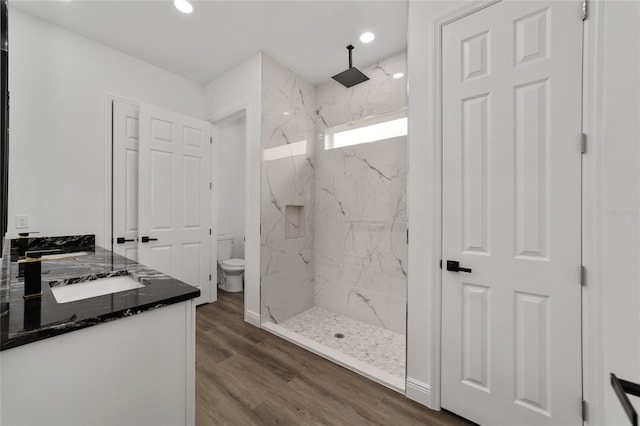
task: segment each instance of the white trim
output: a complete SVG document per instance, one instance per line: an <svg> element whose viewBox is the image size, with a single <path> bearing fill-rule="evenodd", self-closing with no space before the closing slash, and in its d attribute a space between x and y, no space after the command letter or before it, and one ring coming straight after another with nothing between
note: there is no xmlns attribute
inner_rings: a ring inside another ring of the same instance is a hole
<svg viewBox="0 0 640 426"><path fill-rule="evenodd" d="M340 351L327 346L285 328L270 321L268 321L262 324L262 328L300 347L361 375L399 393L404 394L404 390L405 382L404 378L395 376L372 365L345 354Z"/></svg>
<svg viewBox="0 0 640 426"><path fill-rule="evenodd" d="M604 36L604 21L605 1L591 1L589 7L589 16L584 23L583 74L583 132L588 135L589 145L587 153L583 155L583 189L582 250L583 264L587 269L587 281L583 291L582 307L583 311L582 331L583 335L583 397L589 404L589 415L586 424L599 425L605 423L604 397L609 385L605 379L603 343L603 325L602 250L602 151L604 126L602 109L603 101L602 87Z"/></svg>
<svg viewBox="0 0 640 426"><path fill-rule="evenodd" d="M261 327L261 318L259 313L256 313L247 309L245 309L245 314L244 318L245 322L247 322L257 327Z"/></svg>
<svg viewBox="0 0 640 426"><path fill-rule="evenodd" d="M195 363L196 351L195 328L196 318L195 299L191 299L185 303L186 329L186 375L186 385L185 406L186 410L185 423L188 426L195 426L196 396Z"/></svg>
<svg viewBox="0 0 640 426"><path fill-rule="evenodd" d="M407 398L411 399L424 405L428 405L432 398L431 393L431 389L430 385L419 380L407 377L406 384L406 394Z"/></svg>
<svg viewBox="0 0 640 426"><path fill-rule="evenodd" d="M104 221L104 245L112 248L111 238L112 232L112 174L111 170L112 160L112 124L113 120L112 113L112 105L114 98L112 95L107 94L105 98L105 129L104 133L105 137L104 144L104 206L105 210Z"/></svg>
<svg viewBox="0 0 640 426"><path fill-rule="evenodd" d="M237 105L234 107L230 108L223 112L208 117L206 120L214 124L218 124L225 121L227 119L233 118L237 114L245 112L249 109L249 104L245 102Z"/></svg>
<svg viewBox="0 0 640 426"><path fill-rule="evenodd" d="M218 301L218 285L217 242L218 231L217 226L218 213L217 206L217 182L215 181L216 175L216 161L218 149L218 143L219 129L217 125L211 124L211 131L210 136L212 141L211 145L209 162L210 176L210 181L214 187L210 191L210 218L211 222L210 227L212 231L210 238L211 249L209 259L211 279L209 282L210 286L209 295L209 304Z"/></svg>
<svg viewBox="0 0 640 426"><path fill-rule="evenodd" d="M435 266L433 279L431 315L431 336L432 336L430 397L428 407L437 410L441 409L441 369L442 295L442 276L439 264L442 258L442 92L441 88L442 82L442 31L445 26L497 3L502 0L486 0L468 4L435 20L434 25L434 58L433 67L434 83L433 90L435 102L434 117L433 150L435 154L432 161L432 167L434 171L434 192L435 196L434 209L434 226L433 233L435 246L433 251L434 255L432 261Z"/></svg>
<svg viewBox="0 0 640 426"><path fill-rule="evenodd" d="M251 119L252 108L250 103L244 102L226 110L227 111L210 116L207 120L216 126L221 122L240 113L244 113L245 119L245 206L250 206L249 199L251 192L249 189L251 185L250 176L250 157L254 148L251 144L253 136L251 129ZM247 301L253 291L257 291L259 301L260 287L260 259L259 254L255 259L247 258L246 240L245 243L245 282L244 301L245 321L257 327L260 327L260 314L250 311L248 302ZM251 222L250 215L247 214L245 218L245 237L257 230L257 242L260 243L260 220L256 223ZM257 193L253 195L258 197L258 206L259 204L261 182L257 181ZM259 282L248 282L247 278L252 276ZM214 139L214 148L212 151L212 163L215 150L216 142ZM257 274L247 274L247 270L257 271ZM215 208L215 200L212 200L212 204ZM216 301L217 299L217 286L214 286L216 290ZM215 190L211 196L215 195Z"/></svg>

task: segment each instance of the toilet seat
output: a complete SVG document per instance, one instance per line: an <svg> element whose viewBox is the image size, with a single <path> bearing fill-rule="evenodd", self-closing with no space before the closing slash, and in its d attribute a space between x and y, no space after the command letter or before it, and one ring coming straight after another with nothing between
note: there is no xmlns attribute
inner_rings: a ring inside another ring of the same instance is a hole
<svg viewBox="0 0 640 426"><path fill-rule="evenodd" d="M234 259L229 259L221 261L220 263L223 268L224 269L234 271L243 270L245 265L244 259L232 258Z"/></svg>
<svg viewBox="0 0 640 426"><path fill-rule="evenodd" d="M223 265L230 266L243 266L246 264L245 263L244 259L237 258L234 258L230 259L224 260L221 262Z"/></svg>

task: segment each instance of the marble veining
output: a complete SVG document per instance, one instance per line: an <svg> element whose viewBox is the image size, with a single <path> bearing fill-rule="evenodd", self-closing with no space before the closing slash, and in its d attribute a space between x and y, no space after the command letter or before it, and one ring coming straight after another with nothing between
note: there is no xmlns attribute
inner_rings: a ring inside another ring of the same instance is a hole
<svg viewBox="0 0 640 426"><path fill-rule="evenodd" d="M262 100L262 149L288 153L274 158L265 156L262 164L261 253L261 311L262 321L280 322L313 306L314 300L314 185L315 181L313 141L315 137L315 89L290 70L277 63L267 55L263 55ZM296 152L292 151L290 147L297 147ZM304 152L299 151L300 146L304 147Z"/></svg>
<svg viewBox="0 0 640 426"><path fill-rule="evenodd" d="M406 53L381 61L363 72L370 77L369 81L347 90L331 80L316 89L317 112L316 167L315 231L314 252L315 257L314 290L315 306L402 334L406 328L407 228L406 194L407 180L407 158L406 137L326 150L324 144L325 129L365 118L401 110L407 106L406 79L392 79L393 73L406 72Z"/></svg>
<svg viewBox="0 0 640 426"><path fill-rule="evenodd" d="M85 275L80 277L76 277L57 280L51 281L49 283L49 287L64 287L64 286L82 283L99 279L116 277L123 276L130 276L129 272L125 270L120 271L115 271L98 273Z"/></svg>
<svg viewBox="0 0 640 426"><path fill-rule="evenodd" d="M379 368L379 369L404 380L405 374L405 362L406 340L404 335L336 314L317 307L313 307L308 310L297 315L279 324L281 327L313 340L323 345L337 350L356 359ZM336 337L337 334L343 337Z"/></svg>
<svg viewBox="0 0 640 426"><path fill-rule="evenodd" d="M324 146L324 129L368 117L400 111L407 107L406 79L393 79L394 73L406 73L406 54L401 52L363 71L370 77L369 81L347 89L332 80L315 88L265 54L263 63L262 92L262 148L270 154L262 166L261 257L261 289L262 321L270 321L277 324L316 305L324 309L402 334L406 327L407 229L406 195L407 177L407 158L406 137L328 150ZM303 206L304 231L287 234L287 209L291 206ZM302 142L308 147L304 154L278 156L273 154Z"/></svg>
<svg viewBox="0 0 640 426"><path fill-rule="evenodd" d="M371 80L347 89L331 79L316 88L316 109L318 117L319 130L347 123L367 117L384 114L390 112L397 111L407 106L407 78L393 79L392 75L399 72L406 73L406 64L407 58L406 53L400 53L379 62L371 67L362 70Z"/></svg>
<svg viewBox="0 0 640 426"><path fill-rule="evenodd" d="M27 251L33 251L45 249L58 249L67 253L84 251L89 250L93 250L95 246L95 235L91 234L84 235L62 236L41 236L38 234L33 234L26 238L27 242ZM10 239L11 249L11 257L12 261L17 260L19 239Z"/></svg>
<svg viewBox="0 0 640 426"><path fill-rule="evenodd" d="M18 264L12 260L8 248L2 255L2 274L0 282L0 350L5 350L65 333L155 309L194 298L199 296L201 290L98 246L89 252L85 246L82 251L88 251L87 255L79 256L76 260L70 259L42 262L42 298L24 301L24 283L22 278L18 278ZM50 287L51 281L54 285L80 285L86 280L129 273L133 278L142 283L144 287L62 304L57 303Z"/></svg>

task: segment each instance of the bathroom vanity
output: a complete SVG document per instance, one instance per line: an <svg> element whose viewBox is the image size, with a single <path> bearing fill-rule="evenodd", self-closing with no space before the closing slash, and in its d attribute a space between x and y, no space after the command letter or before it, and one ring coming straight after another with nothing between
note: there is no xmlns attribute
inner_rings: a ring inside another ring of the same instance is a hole
<svg viewBox="0 0 640 426"><path fill-rule="evenodd" d="M195 423L195 306L193 300L201 292L196 288L99 247L88 245L76 236L76 242L61 240L55 243L76 257L42 262L42 297L24 299L24 279L19 277L15 242L13 257L8 240L5 245L0 286L0 425L190 425Z"/></svg>

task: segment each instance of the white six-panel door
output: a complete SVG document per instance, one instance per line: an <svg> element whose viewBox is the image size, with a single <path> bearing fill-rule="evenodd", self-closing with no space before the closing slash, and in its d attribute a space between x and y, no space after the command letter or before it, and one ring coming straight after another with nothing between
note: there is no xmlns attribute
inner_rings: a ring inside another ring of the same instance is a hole
<svg viewBox="0 0 640 426"><path fill-rule="evenodd" d="M139 109L138 105L118 100L112 101L113 179L113 250L116 253L136 261L138 260L138 142L139 137L138 124L138 117Z"/></svg>
<svg viewBox="0 0 640 426"><path fill-rule="evenodd" d="M146 105L140 105L139 180L139 262L201 289L201 296L196 302L201 303L209 300L210 195L210 123ZM143 237L150 237L146 243Z"/></svg>
<svg viewBox="0 0 640 426"><path fill-rule="evenodd" d="M502 1L445 26L442 35L443 163L442 384L441 406L482 425L581 425L581 253L581 70L582 26L581 3L577 1L554 1L538 2ZM472 272L447 271L447 260L457 261Z"/></svg>

